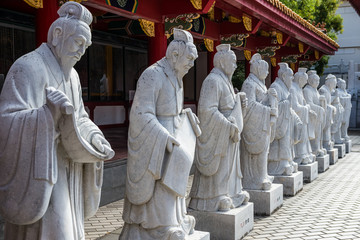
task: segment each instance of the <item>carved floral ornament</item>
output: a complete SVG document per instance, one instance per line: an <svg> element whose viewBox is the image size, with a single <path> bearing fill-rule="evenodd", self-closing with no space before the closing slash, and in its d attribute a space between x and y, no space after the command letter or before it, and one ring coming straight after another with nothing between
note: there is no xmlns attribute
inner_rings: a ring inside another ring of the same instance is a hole
<svg viewBox="0 0 360 240"><path fill-rule="evenodd" d="M262 49L257 49L257 52L263 57L267 56L268 57L272 57L276 55L276 50L280 49L280 46L269 46L271 47L266 47Z"/></svg>
<svg viewBox="0 0 360 240"><path fill-rule="evenodd" d="M251 57L252 57L252 55L251 51L247 50L244 50L244 55L246 60L249 61L250 61Z"/></svg>
<svg viewBox="0 0 360 240"><path fill-rule="evenodd" d="M195 9L200 10L202 9L202 0L190 0L190 1Z"/></svg>
<svg viewBox="0 0 360 240"><path fill-rule="evenodd" d="M278 44L283 44L283 34L281 32L277 32L276 35L276 37Z"/></svg>
<svg viewBox="0 0 360 240"><path fill-rule="evenodd" d="M314 51L315 59L318 60L319 58L319 51L317 50Z"/></svg>
<svg viewBox="0 0 360 240"><path fill-rule="evenodd" d="M271 65L274 67L278 66L277 65L277 61L275 57L272 57L271 60Z"/></svg>
<svg viewBox="0 0 360 240"><path fill-rule="evenodd" d="M155 26L154 22L143 19L138 19L139 22L142 29L147 36L151 37L155 37Z"/></svg>
<svg viewBox="0 0 360 240"><path fill-rule="evenodd" d="M235 34L228 37L221 37L221 43L224 44L229 44L233 47L241 47L243 44L243 39L248 37L250 35L248 34Z"/></svg>
<svg viewBox="0 0 360 240"><path fill-rule="evenodd" d="M304 47L303 43L299 42L298 44L299 50L300 53L304 53Z"/></svg>
<svg viewBox="0 0 360 240"><path fill-rule="evenodd" d="M252 18L249 16L245 14L243 14L242 17L243 22L244 26L247 31L252 31Z"/></svg>
<svg viewBox="0 0 360 240"><path fill-rule="evenodd" d="M215 10L215 5L216 1L214 1L207 14L208 14L209 19L213 21L215 20L215 12L214 8Z"/></svg>
<svg viewBox="0 0 360 240"><path fill-rule="evenodd" d="M43 8L43 0L24 0L24 2L25 2L30 6L36 8Z"/></svg>
<svg viewBox="0 0 360 240"><path fill-rule="evenodd" d="M185 30L189 30L191 29L193 25L192 24L193 20L198 18L201 16L197 13L192 13L188 14L183 14L178 16L174 18L170 18L166 17L164 21L165 23L165 34L168 39L173 33L173 29L176 28Z"/></svg>
<svg viewBox="0 0 360 240"><path fill-rule="evenodd" d="M204 39L204 43L206 48L209 52L213 52L214 50L214 44L213 40L205 38Z"/></svg>

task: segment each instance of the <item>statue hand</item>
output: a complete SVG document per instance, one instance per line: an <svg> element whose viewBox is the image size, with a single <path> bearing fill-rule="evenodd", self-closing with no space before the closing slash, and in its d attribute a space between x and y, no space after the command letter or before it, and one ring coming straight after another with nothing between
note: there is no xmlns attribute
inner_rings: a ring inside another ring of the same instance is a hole
<svg viewBox="0 0 360 240"><path fill-rule="evenodd" d="M276 116L277 118L278 114L278 109L276 108L271 108L270 111L270 115L272 116Z"/></svg>
<svg viewBox="0 0 360 240"><path fill-rule="evenodd" d="M277 98L277 93L275 89L273 88L269 88L268 90L268 94L269 94L274 97Z"/></svg>
<svg viewBox="0 0 360 240"><path fill-rule="evenodd" d="M105 154L105 155L109 155L109 154L112 150L111 151L111 147L109 143L101 134L95 133L92 137L91 142L94 147L99 151Z"/></svg>
<svg viewBox="0 0 360 240"><path fill-rule="evenodd" d="M310 109L309 111L310 115L313 115L311 116L316 118L317 116L316 112Z"/></svg>
<svg viewBox="0 0 360 240"><path fill-rule="evenodd" d="M52 87L48 87L47 89L46 87L46 104L48 107L53 117L54 123L57 124L57 123L60 118L62 114L69 114L73 111L73 107L68 98L64 93Z"/></svg>
<svg viewBox="0 0 360 240"><path fill-rule="evenodd" d="M169 134L167 141L166 147L169 152L172 152L173 150L173 145L179 146L180 144L175 138L170 135Z"/></svg>
<svg viewBox="0 0 360 240"><path fill-rule="evenodd" d="M230 125L230 137L233 141L234 142L238 142L240 139L240 133L238 127L237 127L235 118L231 117L229 117Z"/></svg>

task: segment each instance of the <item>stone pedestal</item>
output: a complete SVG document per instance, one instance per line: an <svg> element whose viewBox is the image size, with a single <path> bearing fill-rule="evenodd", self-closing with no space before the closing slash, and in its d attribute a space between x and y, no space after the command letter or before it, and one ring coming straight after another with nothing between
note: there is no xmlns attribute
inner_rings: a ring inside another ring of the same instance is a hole
<svg viewBox="0 0 360 240"><path fill-rule="evenodd" d="M336 148L331 149L333 150L328 150L327 152L329 155L330 165L334 165L337 162L338 158L338 149Z"/></svg>
<svg viewBox="0 0 360 240"><path fill-rule="evenodd" d="M338 158L342 158L345 157L346 149L345 150L345 145L344 143L342 144L336 144L335 143L334 148L338 149Z"/></svg>
<svg viewBox="0 0 360 240"><path fill-rule="evenodd" d="M298 173L294 173L290 176L274 176L274 183L278 183L283 185L283 192L284 196L295 196L303 187L303 172L301 171L296 172Z"/></svg>
<svg viewBox="0 0 360 240"><path fill-rule="evenodd" d="M198 211L188 210L188 214L194 216L196 220L196 224L195 228L199 230L210 232L211 239L217 239L230 240L241 239L248 233L253 229L254 221L254 205L251 201L248 204L240 206L239 208L232 209L228 211L222 212L204 212Z"/></svg>
<svg viewBox="0 0 360 240"><path fill-rule="evenodd" d="M325 172L328 168L329 170L329 154L325 154L327 155L321 156L316 157L316 161L318 162L318 172L320 173Z"/></svg>
<svg viewBox="0 0 360 240"><path fill-rule="evenodd" d="M209 232L199 231L195 230L193 234L186 236L186 240L210 240L210 234ZM195 227L196 229L196 226Z"/></svg>
<svg viewBox="0 0 360 240"><path fill-rule="evenodd" d="M352 144L352 140L349 140L345 141L345 149L346 153L350 153L351 152Z"/></svg>
<svg viewBox="0 0 360 240"><path fill-rule="evenodd" d="M283 185L281 184L272 184L272 185L271 189L266 191L262 190L251 190L245 189L250 195L250 199L249 201L254 203L254 213L257 215L265 215L269 216L276 210L282 206L283 202Z"/></svg>
<svg viewBox="0 0 360 240"><path fill-rule="evenodd" d="M304 182L309 183L315 180L318 176L318 162L314 161L316 162L314 162L310 164L304 165L300 165L298 166L298 170L303 172L303 174Z"/></svg>

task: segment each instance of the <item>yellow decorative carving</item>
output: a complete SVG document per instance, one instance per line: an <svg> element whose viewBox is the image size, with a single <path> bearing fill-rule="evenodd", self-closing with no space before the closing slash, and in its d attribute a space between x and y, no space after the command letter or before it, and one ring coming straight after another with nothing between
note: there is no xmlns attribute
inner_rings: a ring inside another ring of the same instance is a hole
<svg viewBox="0 0 360 240"><path fill-rule="evenodd" d="M155 29L154 22L149 21L144 19L138 19L139 22L142 29L147 36L151 37L155 37Z"/></svg>
<svg viewBox="0 0 360 240"><path fill-rule="evenodd" d="M271 65L274 67L276 67L277 63L277 61L275 57L272 57L271 60Z"/></svg>
<svg viewBox="0 0 360 240"><path fill-rule="evenodd" d="M215 0L213 4L214 5L212 5L207 14L208 14L209 19L213 21L215 20L215 9L214 11L215 7L214 9L215 4Z"/></svg>
<svg viewBox="0 0 360 240"><path fill-rule="evenodd" d="M229 18L229 22L236 23L240 23L241 21L242 20L233 16L229 15L228 20Z"/></svg>
<svg viewBox="0 0 360 240"><path fill-rule="evenodd" d="M315 50L314 55L315 55L315 59L318 60L319 58L319 51L317 50Z"/></svg>
<svg viewBox="0 0 360 240"><path fill-rule="evenodd" d="M276 35L276 37L278 44L283 44L283 34L279 32L277 32Z"/></svg>
<svg viewBox="0 0 360 240"><path fill-rule="evenodd" d="M204 41L206 49L210 52L213 52L214 50L214 44L213 40L204 38Z"/></svg>
<svg viewBox="0 0 360 240"><path fill-rule="evenodd" d="M305 52L304 51L304 47L303 43L299 42L298 45L300 54L301 53Z"/></svg>
<svg viewBox="0 0 360 240"><path fill-rule="evenodd" d="M190 1L195 9L200 10L202 9L202 0L190 0Z"/></svg>
<svg viewBox="0 0 360 240"><path fill-rule="evenodd" d="M262 30L260 30L260 35L266 37L270 37L270 33L266 31Z"/></svg>
<svg viewBox="0 0 360 240"><path fill-rule="evenodd" d="M292 69L295 73L295 63L290 63L291 70Z"/></svg>
<svg viewBox="0 0 360 240"><path fill-rule="evenodd" d="M245 14L243 14L242 17L244 26L247 31L252 31L252 18L249 16Z"/></svg>
<svg viewBox="0 0 360 240"><path fill-rule="evenodd" d="M244 55L247 61L250 61L251 57L251 51L247 50L244 50Z"/></svg>
<svg viewBox="0 0 360 240"><path fill-rule="evenodd" d="M24 2L25 2L32 7L37 8L43 8L43 0L24 0Z"/></svg>

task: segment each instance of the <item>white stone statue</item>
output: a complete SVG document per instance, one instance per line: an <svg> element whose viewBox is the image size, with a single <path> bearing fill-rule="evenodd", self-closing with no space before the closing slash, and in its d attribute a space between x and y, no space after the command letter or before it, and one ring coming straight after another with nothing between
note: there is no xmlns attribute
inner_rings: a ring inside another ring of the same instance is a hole
<svg viewBox="0 0 360 240"><path fill-rule="evenodd" d="M261 59L261 55L257 53L252 56L250 63L250 73L249 75L243 84L241 91L246 93L248 100L248 105L244 119L244 124L240 146L241 162L241 167L243 175L243 186L245 189L262 190L269 190L271 186L274 177L268 175L267 168L267 161L270 143L273 139L272 134L272 127L276 120L278 113L277 102L277 94L274 88L267 90L265 84L265 80L268 74L268 66L267 62Z"/></svg>
<svg viewBox="0 0 360 240"><path fill-rule="evenodd" d="M340 102L344 109L344 112L341 125L341 138L343 138L346 142L350 139L348 135L348 130L350 118L351 110L352 106L351 99L351 94L347 93L346 88L346 81L340 78L338 78L337 83L338 88L337 89L338 95L340 99Z"/></svg>
<svg viewBox="0 0 360 240"><path fill-rule="evenodd" d="M336 89L334 89L331 93L331 103L336 109L335 114L333 119L333 123L331 126L331 137L332 141L336 144L340 144L344 143L344 139L342 138L341 137L341 126L343 121L344 115L344 109L340 101L339 95L339 91Z"/></svg>
<svg viewBox="0 0 360 240"><path fill-rule="evenodd" d="M295 146L295 156L294 161L299 164L307 164L311 163L315 160L315 156L312 153L310 139L314 139L315 137L313 126L309 124L312 118L316 118L316 114L311 108L309 104L305 101L302 89L305 85L307 83L308 77L306 73L306 68L299 68L297 73L294 75L294 79L290 91L292 98L292 107L297 114L300 118L303 123L300 140Z"/></svg>
<svg viewBox="0 0 360 240"><path fill-rule="evenodd" d="M92 21L92 14L81 5L75 2L67 2L58 11L59 17L51 26L48 33L48 41L35 50L19 58L9 70L0 98L0 119L2 127L0 129L0 212L6 221L5 232L5 239L20 239L24 240L51 239L84 240L84 220L94 215L98 208L102 183L103 160L113 157L114 153L100 130L88 117L83 105L81 88L78 74L73 67L80 59L91 42L91 33L89 25Z"/></svg>
<svg viewBox="0 0 360 240"><path fill-rule="evenodd" d="M304 87L303 91L304 97L306 101L310 106L311 110L313 110L316 114L316 118L311 118L309 123L314 130L315 138L310 141L312 152L315 156L324 156L326 153L326 149L323 148L323 130L325 126L326 122L326 101L324 96L320 95L317 88L319 84L320 77L317 75L315 70L310 70L307 72L308 76L308 84Z"/></svg>
<svg viewBox="0 0 360 240"><path fill-rule="evenodd" d="M222 211L238 207L249 200L249 196L247 192L242 190L239 143L240 136L243 126L243 119L242 108L246 109L247 102L245 94L240 95L235 93L231 80L233 74L237 66L236 61L236 57L229 44L221 44L216 47L217 51L214 57L214 68L204 81L202 85L198 106L198 113L202 134L197 141L195 162L196 168L193 183L190 194L191 200L189 206L192 209L203 211Z"/></svg>
<svg viewBox="0 0 360 240"><path fill-rule="evenodd" d="M271 175L292 175L292 173L297 171L297 163L293 162L294 156L294 144L298 142L300 133L301 131L302 123L298 116L291 108L291 97L289 91L291 87L293 78L293 73L286 63L279 63L280 68L278 72L278 76L270 87L276 90L278 98L278 117L274 128L275 132L274 141L270 144L270 148L268 158L268 173Z"/></svg>
<svg viewBox="0 0 360 240"><path fill-rule="evenodd" d="M332 150L334 145L334 142L332 141L331 134L331 124L332 126L334 119L335 114L336 116L336 109L335 107L331 105L332 99L331 92L335 89L337 82L335 75L329 74L326 78L325 84L319 88L319 94L324 96L326 101L326 117L325 121L326 123L323 132L323 145L326 150Z"/></svg>
<svg viewBox="0 0 360 240"><path fill-rule="evenodd" d="M123 217L125 224L119 239L184 239L188 235L192 233L195 225L195 220L193 216L186 215L186 209L185 196L188 179L193 160L196 141L195 130L198 137L200 130L197 117L188 109L183 111L183 77L194 64L194 60L198 57L196 48L190 33L186 31L174 29L174 39L168 46L165 57L146 69L139 78L130 115L130 120L128 142L128 154L126 188Z"/></svg>

